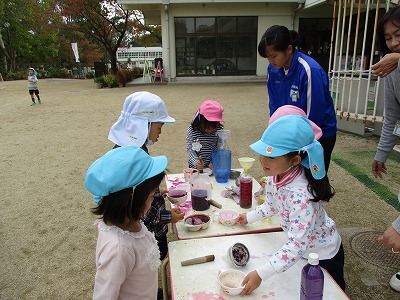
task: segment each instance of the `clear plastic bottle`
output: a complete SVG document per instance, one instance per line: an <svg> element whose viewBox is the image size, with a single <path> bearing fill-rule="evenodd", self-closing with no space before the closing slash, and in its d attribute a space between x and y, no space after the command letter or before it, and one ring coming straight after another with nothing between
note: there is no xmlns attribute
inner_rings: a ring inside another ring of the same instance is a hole
<svg viewBox="0 0 400 300"><path fill-rule="evenodd" d="M206 174L198 174L198 175L194 180L192 184L191 193L192 208L197 211L201 211L206 210L210 207L210 204L208 200L211 199L211 186L209 176Z"/></svg>
<svg viewBox="0 0 400 300"><path fill-rule="evenodd" d="M324 275L322 270L319 264L319 258L318 254L314 253L310 253L308 259L308 264L305 265L302 270L301 279L300 300L319 300L323 299L324 279Z"/></svg>
<svg viewBox="0 0 400 300"><path fill-rule="evenodd" d="M252 187L253 179L251 175L247 174L243 174L240 178L240 186L239 184L240 190L240 201L239 203L241 208L251 208L252 204Z"/></svg>

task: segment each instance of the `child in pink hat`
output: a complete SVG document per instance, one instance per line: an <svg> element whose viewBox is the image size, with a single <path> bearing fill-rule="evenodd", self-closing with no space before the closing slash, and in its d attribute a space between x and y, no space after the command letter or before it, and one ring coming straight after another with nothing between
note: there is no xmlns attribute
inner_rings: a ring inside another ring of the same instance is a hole
<svg viewBox="0 0 400 300"><path fill-rule="evenodd" d="M218 140L217 131L223 129L221 122L224 122L222 116L224 109L219 102L212 100L205 100L201 105L194 116L190 125L188 126L186 140L186 146L189 158L188 159L188 164L190 168L195 168L202 171L205 168L212 167L210 163L210 156L212 151L217 150L217 144Z"/></svg>
<svg viewBox="0 0 400 300"><path fill-rule="evenodd" d="M270 125L279 118L283 116L290 115L297 115L302 116L307 118L306 114L305 113L301 108L291 105L286 105L279 107L271 116L269 120L269 125ZM315 135L315 140L319 140L323 133L319 126L316 125L313 121L309 120Z"/></svg>

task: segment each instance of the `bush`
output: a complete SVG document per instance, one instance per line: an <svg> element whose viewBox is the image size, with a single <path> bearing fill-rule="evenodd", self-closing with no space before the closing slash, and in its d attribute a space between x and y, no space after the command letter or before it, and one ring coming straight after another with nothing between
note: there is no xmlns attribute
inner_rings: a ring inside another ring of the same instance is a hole
<svg viewBox="0 0 400 300"><path fill-rule="evenodd" d="M94 78L94 81L97 85L98 83L99 88L103 88L106 84L105 85L105 80L104 76L102 76Z"/></svg>
<svg viewBox="0 0 400 300"><path fill-rule="evenodd" d="M46 75L47 77L56 78L71 78L71 73L70 75L67 68L52 67L48 67L47 70Z"/></svg>
<svg viewBox="0 0 400 300"><path fill-rule="evenodd" d="M132 77L131 72L125 69L121 69L123 70L118 70L115 75L119 83L123 86L125 86L127 82L128 82L132 81Z"/></svg>
<svg viewBox="0 0 400 300"><path fill-rule="evenodd" d="M135 67L131 72L132 78L135 79L141 76L142 76L143 72L143 69L139 68L140 67Z"/></svg>
<svg viewBox="0 0 400 300"><path fill-rule="evenodd" d="M118 86L118 80L115 75L111 74L106 74L108 75L103 75L105 84L106 85L111 88L114 87Z"/></svg>

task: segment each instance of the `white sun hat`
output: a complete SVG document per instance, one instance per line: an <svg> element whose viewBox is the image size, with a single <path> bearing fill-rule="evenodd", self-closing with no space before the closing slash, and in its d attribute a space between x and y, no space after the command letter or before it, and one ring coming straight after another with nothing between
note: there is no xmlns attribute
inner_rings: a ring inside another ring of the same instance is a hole
<svg viewBox="0 0 400 300"><path fill-rule="evenodd" d="M169 116L164 101L158 96L149 92L141 91L129 95L125 100L121 114L117 121L111 128L109 134L108 139L117 145L122 146L135 146L140 147L145 143L149 133L150 124L154 122L169 123L174 123L175 119Z"/></svg>

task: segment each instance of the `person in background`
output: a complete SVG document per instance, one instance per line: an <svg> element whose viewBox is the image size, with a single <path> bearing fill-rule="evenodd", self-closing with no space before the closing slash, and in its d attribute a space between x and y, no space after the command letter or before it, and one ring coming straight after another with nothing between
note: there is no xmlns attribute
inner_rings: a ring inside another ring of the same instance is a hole
<svg viewBox="0 0 400 300"><path fill-rule="evenodd" d="M130 145L140 147L148 154L148 146L152 145L157 142L163 125L166 124L174 123L175 119L169 116L164 102L159 96L145 91L136 92L126 97L121 114L116 123L111 127L108 138L111 141L115 144L114 148ZM149 230L155 234L160 250L160 259L163 260L166 256L168 252L168 245L167 236L169 223L175 223L184 218L184 213L180 212L179 208L174 208L167 210L163 194L168 191L156 191L151 207L144 218L144 223Z"/></svg>
<svg viewBox="0 0 400 300"><path fill-rule="evenodd" d="M186 143L186 147L189 158L188 159L188 167L202 170L205 168L212 168L210 161L210 156L212 151L217 150L218 137L216 132L223 129L221 122L224 122L222 118L224 109L219 102L212 100L206 100L201 105L195 114L190 125L187 127Z"/></svg>
<svg viewBox="0 0 400 300"><path fill-rule="evenodd" d="M267 82L269 101L270 117L280 106L287 105L293 105L299 107L305 112L308 119L312 121L321 128L323 135L319 140L324 150L324 159L326 172L328 172L332 153L336 140L337 127L336 116L333 101L329 89L329 79L326 73L320 65L312 58L296 50L299 38L297 32L294 31L290 32L288 27L275 25L266 30L261 39L258 46L258 51L261 56L268 59L269 63L267 73Z"/></svg>
<svg viewBox="0 0 400 300"><path fill-rule="evenodd" d="M36 95L37 99L39 104L41 104L41 100L39 94L38 84L38 80L36 74L36 70L35 72L34 68L29 68L28 71L28 89L31 99L31 106L37 105L36 104L34 94Z"/></svg>
<svg viewBox="0 0 400 300"><path fill-rule="evenodd" d="M254 211L240 214L238 221L243 225L257 221L261 221L275 215L279 216L281 228L288 234L288 240L265 264L248 273L243 282L244 288L241 295L246 295L258 288L262 281L278 273L286 271L302 258L307 258L310 252L318 253L320 260L319 265L326 269L341 288L345 291L344 268L344 249L335 222L326 214L325 205L334 195L325 172L323 150L321 144L315 140L315 133L308 119L298 115L287 115L278 118L265 130L260 140L250 146L259 156L264 173L267 177L265 185L266 191L264 203L258 206Z"/></svg>
<svg viewBox="0 0 400 300"><path fill-rule="evenodd" d="M400 135L400 5L388 10L378 24L377 31L377 36L378 46L380 53L383 57L380 61L372 66L372 73L385 79L384 84L384 109L385 109L383 126L375 157L372 163L372 172L375 178L380 178L388 172L385 164L390 152L397 143ZM383 243L395 253L400 253L400 215L387 229L384 233L378 240ZM393 275L389 282L390 286L395 290L400 292L400 271ZM399 194L399 202L400 200L400 192Z"/></svg>
<svg viewBox="0 0 400 300"><path fill-rule="evenodd" d="M101 217L97 224L98 230L98 236L96 250L96 271L93 295L93 299L105 299L109 300L116 299L156 299L158 291L158 269L161 263L159 259L159 251L155 237L143 224L141 220L151 205L154 195L165 175L164 171L168 162L166 156L151 157L141 149L132 145L111 150L93 163L87 171L84 182L86 189L94 195L93 201L98 205L91 209L93 213Z"/></svg>

